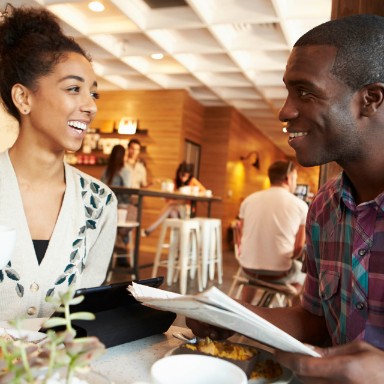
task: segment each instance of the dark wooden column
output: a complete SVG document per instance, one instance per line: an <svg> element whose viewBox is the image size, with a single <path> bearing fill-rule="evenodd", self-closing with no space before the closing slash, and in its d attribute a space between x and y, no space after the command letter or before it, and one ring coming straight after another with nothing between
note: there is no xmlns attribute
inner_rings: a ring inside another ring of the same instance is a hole
<svg viewBox="0 0 384 384"><path fill-rule="evenodd" d="M350 15L357 14L374 14L384 16L384 0L333 0L332 3L331 19L335 19ZM320 166L320 172L319 185L321 185L330 178L331 178L337 174L341 171L341 167L337 164L333 162Z"/></svg>

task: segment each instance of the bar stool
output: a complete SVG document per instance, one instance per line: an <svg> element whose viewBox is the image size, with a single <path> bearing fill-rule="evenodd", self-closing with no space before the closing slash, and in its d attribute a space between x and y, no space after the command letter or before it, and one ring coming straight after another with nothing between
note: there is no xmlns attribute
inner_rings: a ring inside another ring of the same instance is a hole
<svg viewBox="0 0 384 384"><path fill-rule="evenodd" d="M201 237L201 241L200 254L201 260L202 282L203 288L206 288L208 280L208 275L210 280L213 280L215 275L215 264L217 264L217 275L218 283L222 284L223 269L222 264L223 257L222 254L222 228L220 219L198 217L191 219L199 222Z"/></svg>
<svg viewBox="0 0 384 384"><path fill-rule="evenodd" d="M197 269L198 290L202 291L201 268L199 261L198 252L200 248L200 229L199 222L195 220L174 218L170 218L165 220L162 226L154 262L152 273L152 277L156 277L158 272L159 267L167 267L167 285L169 286L179 279L180 294L185 294L187 289L188 271L190 272L190 276L193 280ZM168 249L168 254L167 259L161 259L163 249ZM166 241L169 230L169 242Z"/></svg>
<svg viewBox="0 0 384 384"><path fill-rule="evenodd" d="M115 245L108 269L107 275L106 282L110 282L112 278L113 272L117 272L126 273L128 267L133 267L134 263L134 252L133 233L133 229L138 227L140 223L133 221L127 221L123 222L118 222L117 228L124 228L129 229L126 240L123 247L119 247ZM128 257L128 264L126 268L118 265L118 259L127 260ZM132 279L136 279L136 276L132 274Z"/></svg>

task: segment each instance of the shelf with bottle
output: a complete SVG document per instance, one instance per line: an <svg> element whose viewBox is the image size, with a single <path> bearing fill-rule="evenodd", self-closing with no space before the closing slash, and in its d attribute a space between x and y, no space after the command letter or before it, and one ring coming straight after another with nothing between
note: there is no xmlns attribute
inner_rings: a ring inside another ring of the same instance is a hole
<svg viewBox="0 0 384 384"><path fill-rule="evenodd" d="M66 154L66 161L72 165L78 165L105 166L107 162L112 149L116 145L121 145L127 148L129 141L139 135L148 134L146 129L137 130L135 135L121 134L115 131L111 132L102 132L97 128L90 128L83 141L82 147L79 152ZM141 149L142 154L146 152L146 146L142 144Z"/></svg>

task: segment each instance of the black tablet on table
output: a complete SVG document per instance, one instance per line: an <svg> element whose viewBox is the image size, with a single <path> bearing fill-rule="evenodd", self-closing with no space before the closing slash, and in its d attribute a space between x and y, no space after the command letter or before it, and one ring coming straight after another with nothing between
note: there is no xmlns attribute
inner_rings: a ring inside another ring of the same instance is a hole
<svg viewBox="0 0 384 384"><path fill-rule="evenodd" d="M128 292L127 288L131 281L119 283L97 287L78 289L74 296L84 296L84 300L71 308L71 312L91 312L95 315L96 319L91 321L79 320L73 320L72 323L77 332L77 337L92 336L96 336L108 347L114 346L145 337L166 332L176 318L176 314L168 311L162 311L145 306L140 303ZM135 281L136 283L150 286L155 288L160 287L163 281L163 277L157 277L148 279ZM62 313L56 313L52 316L62 316Z"/></svg>

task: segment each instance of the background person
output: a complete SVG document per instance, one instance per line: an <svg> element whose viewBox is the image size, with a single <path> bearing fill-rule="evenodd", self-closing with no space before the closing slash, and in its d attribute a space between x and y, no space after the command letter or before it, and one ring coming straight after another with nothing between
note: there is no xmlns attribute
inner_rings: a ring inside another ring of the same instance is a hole
<svg viewBox="0 0 384 384"><path fill-rule="evenodd" d="M130 172L125 165L125 148L121 145L115 145L112 150L108 160L107 166L101 178L102 181L108 185L114 186L118 186L127 187L130 185Z"/></svg>
<svg viewBox="0 0 384 384"><path fill-rule="evenodd" d="M268 167L268 174L271 185L269 189L256 192L247 197L241 204L239 214L241 226L241 241L239 262L246 274L251 278L265 279L273 283L290 283L301 289L305 279L305 273L301 272L303 263L297 259L302 256L305 240L305 224L308 207L306 203L293 194L297 185L297 171L292 162L278 161ZM251 303L255 292L249 285L243 287L243 301Z"/></svg>
<svg viewBox="0 0 384 384"><path fill-rule="evenodd" d="M174 218L187 218L190 214L190 204L184 201L178 200L167 200L165 205L160 214L157 220L146 229L141 232L143 237L149 236L167 217ZM200 181L197 180L193 175L194 168L193 165L185 162L182 162L178 167L176 171L175 180L175 189L178 190L184 186L198 187L200 192L205 191L205 188Z"/></svg>
<svg viewBox="0 0 384 384"><path fill-rule="evenodd" d="M0 320L20 318L50 317L54 310L53 305L46 302L46 297L65 291L71 286L78 288L101 285L105 278L112 251L116 228L116 198L108 187L98 180L64 163L65 152L80 150L84 136L96 113L97 86L96 77L87 55L74 40L64 35L56 19L50 12L37 8L14 8L8 5L0 20L0 93L2 102L7 112L18 120L20 128L19 136L13 146L0 154L0 224L15 228L17 233L16 246L10 262L0 273Z"/></svg>
<svg viewBox="0 0 384 384"><path fill-rule="evenodd" d="M296 42L288 60L284 78L288 96L280 112L280 120L287 123L289 143L296 152L297 161L304 166L313 166L336 161L344 172L322 185L310 206L306 223L307 273L301 306L290 308L253 308L254 311L303 342L319 345L330 339L334 348L322 350L323 359L281 352L276 356L304 382L323 383L382 383L384 379L382 367L384 363L384 238L383 234L384 222L384 153L381 146L384 141L384 17L358 14L326 22L309 31ZM188 324L201 336L207 334L217 337L228 335L228 329L221 335L221 330L188 320Z"/></svg>
<svg viewBox="0 0 384 384"><path fill-rule="evenodd" d="M131 139L128 144L127 152L126 165L130 173L130 179L128 187L133 188L144 188L148 187L147 175L147 171L144 163L139 158L141 150L141 144L139 140L135 139Z"/></svg>

